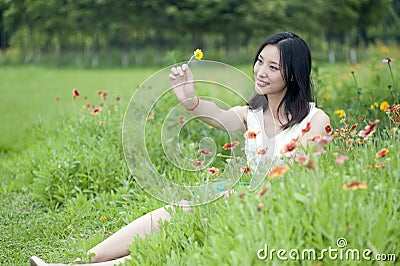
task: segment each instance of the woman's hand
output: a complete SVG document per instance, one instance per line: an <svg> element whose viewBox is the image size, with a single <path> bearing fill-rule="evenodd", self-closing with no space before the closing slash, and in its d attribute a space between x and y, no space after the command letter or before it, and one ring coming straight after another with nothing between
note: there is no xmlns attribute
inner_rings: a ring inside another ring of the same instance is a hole
<svg viewBox="0 0 400 266"><path fill-rule="evenodd" d="M170 72L169 77L172 87L173 85L173 90L179 102L183 103L186 108L191 108L196 105L197 100L194 98L195 94L193 79L192 73L186 63L181 66L171 68L171 74Z"/></svg>

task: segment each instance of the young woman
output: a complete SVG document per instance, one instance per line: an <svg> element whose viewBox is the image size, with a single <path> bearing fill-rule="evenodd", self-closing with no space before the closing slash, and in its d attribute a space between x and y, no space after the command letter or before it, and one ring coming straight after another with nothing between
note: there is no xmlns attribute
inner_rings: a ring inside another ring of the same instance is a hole
<svg viewBox="0 0 400 266"><path fill-rule="evenodd" d="M318 135L324 135L324 128L330 121L328 116L320 109L316 108L313 100L311 86L311 56L307 44L295 34L284 32L271 36L260 46L254 61L255 94L247 106L237 106L227 110L222 110L213 102L202 100L195 95L192 73L186 64L172 69L169 78L176 96L186 109L201 117L201 119L215 127L230 131L243 129L257 133L255 137L256 141L251 143L246 140L246 158L252 166L259 163L258 151L274 144L274 152L265 154L264 159L271 159L276 164L280 163L281 150L294 139L301 143L306 144L308 138ZM124 262L125 258L130 258L128 246L136 236L143 237L148 234L161 230L160 221L170 220L170 213L167 209L175 207L168 205L153 211L132 222L93 248L88 252L96 254L92 259L93 263L84 265L113 265ZM62 265L60 264L47 264L37 257L30 257L30 265ZM310 129L306 134L302 134L302 130L308 125ZM181 207L185 210L192 210L186 203Z"/></svg>

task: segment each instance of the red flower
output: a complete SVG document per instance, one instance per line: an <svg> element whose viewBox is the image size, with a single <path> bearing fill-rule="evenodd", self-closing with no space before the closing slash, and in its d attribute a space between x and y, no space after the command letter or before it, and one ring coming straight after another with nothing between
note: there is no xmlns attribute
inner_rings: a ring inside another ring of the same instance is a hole
<svg viewBox="0 0 400 266"><path fill-rule="evenodd" d="M308 141L313 141L314 142L319 140L320 138L321 140L321 136L320 135L316 135L308 139Z"/></svg>
<svg viewBox="0 0 400 266"><path fill-rule="evenodd" d="M323 128L325 129L325 133L328 135L332 134L333 131L331 126L332 125L328 124Z"/></svg>
<svg viewBox="0 0 400 266"><path fill-rule="evenodd" d="M213 167L212 167L208 169L207 169L210 174L213 175L218 175L219 171L217 168Z"/></svg>
<svg viewBox="0 0 400 266"><path fill-rule="evenodd" d="M264 149L259 149L257 153L257 155L262 155L266 153L266 150Z"/></svg>
<svg viewBox="0 0 400 266"><path fill-rule="evenodd" d="M100 107L93 109L91 112L92 115L96 115L100 113L102 109L103 108Z"/></svg>
<svg viewBox="0 0 400 266"><path fill-rule="evenodd" d="M284 146L281 152L284 154L290 152L291 152L296 149L297 144L298 140L298 138L294 139L293 138L290 142L285 145Z"/></svg>
<svg viewBox="0 0 400 266"><path fill-rule="evenodd" d="M317 143L321 145L325 145L331 142L333 138L332 136L323 136L322 138L317 141Z"/></svg>
<svg viewBox="0 0 400 266"><path fill-rule="evenodd" d="M244 133L244 137L247 139L255 139L257 134L253 131L247 131Z"/></svg>
<svg viewBox="0 0 400 266"><path fill-rule="evenodd" d="M381 61L384 63L389 63L395 60L391 58L386 57L388 58L385 58Z"/></svg>
<svg viewBox="0 0 400 266"><path fill-rule="evenodd" d="M231 149L239 145L239 142L238 141L234 141L230 143L226 143L223 147L224 151L225 150Z"/></svg>
<svg viewBox="0 0 400 266"><path fill-rule="evenodd" d="M179 123L181 124L185 124L186 120L185 122L185 115L184 117L183 115L179 117Z"/></svg>
<svg viewBox="0 0 400 266"><path fill-rule="evenodd" d="M73 98L74 100L80 95L77 89L75 87L73 90Z"/></svg>
<svg viewBox="0 0 400 266"><path fill-rule="evenodd" d="M250 167L248 166L242 166L241 168L244 174L246 174L250 172Z"/></svg>
<svg viewBox="0 0 400 266"><path fill-rule="evenodd" d="M380 120L375 120L375 121L371 123L367 126L366 126L364 130L362 130L359 132L359 136L363 137L365 140L369 138L371 134L372 135L375 132L375 128L377 124L378 124Z"/></svg>
<svg viewBox="0 0 400 266"><path fill-rule="evenodd" d="M191 164L194 166L196 166L203 165L204 161L195 161Z"/></svg>
<svg viewBox="0 0 400 266"><path fill-rule="evenodd" d="M306 165L307 164L309 160L309 156L305 155L302 155L298 154L295 159L295 161L296 161L301 164L304 165Z"/></svg>
<svg viewBox="0 0 400 266"><path fill-rule="evenodd" d="M353 131L358 125L356 122L349 130L349 131Z"/></svg>
<svg viewBox="0 0 400 266"><path fill-rule="evenodd" d="M201 149L197 151L201 154L208 155L212 154L212 152L202 149Z"/></svg>
<svg viewBox="0 0 400 266"><path fill-rule="evenodd" d="M344 156L341 156L335 159L335 163L339 165L344 163L344 162L348 160L348 157L343 155Z"/></svg>
<svg viewBox="0 0 400 266"><path fill-rule="evenodd" d="M105 100L107 98L108 94L108 92L104 91L106 92L102 92L102 98Z"/></svg>
<svg viewBox="0 0 400 266"><path fill-rule="evenodd" d="M385 157L389 151L389 150L385 148L383 149L382 149L378 152L376 153L376 157L378 158Z"/></svg>
<svg viewBox="0 0 400 266"><path fill-rule="evenodd" d="M306 126L303 130L302 128L302 135L306 134L311 128L311 123L309 122L307 122Z"/></svg>

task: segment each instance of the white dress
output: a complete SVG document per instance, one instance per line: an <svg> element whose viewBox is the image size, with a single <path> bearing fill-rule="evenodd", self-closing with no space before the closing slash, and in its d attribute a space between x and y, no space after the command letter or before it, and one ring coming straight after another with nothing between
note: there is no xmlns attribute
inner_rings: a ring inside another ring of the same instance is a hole
<svg viewBox="0 0 400 266"><path fill-rule="evenodd" d="M245 150L247 162L253 174L253 179L255 178L258 180L251 180L257 183L263 181L258 179L263 179L273 165L278 165L283 163L282 156L287 156L291 154L290 152L283 155L281 151L285 146L287 144L298 137L302 135L302 129L306 128L307 124L318 111L322 110L315 107L315 103L311 102L310 105L310 112L301 122L290 127L282 131L270 139L266 135L264 129L264 122L263 111L262 109L253 111L249 109L247 116L247 130L256 133L256 138L246 138L245 143Z"/></svg>

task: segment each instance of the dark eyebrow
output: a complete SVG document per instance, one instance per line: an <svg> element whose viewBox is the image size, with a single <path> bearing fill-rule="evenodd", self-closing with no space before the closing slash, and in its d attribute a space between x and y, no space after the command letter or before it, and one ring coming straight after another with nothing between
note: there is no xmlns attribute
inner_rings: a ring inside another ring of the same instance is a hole
<svg viewBox="0 0 400 266"><path fill-rule="evenodd" d="M278 62L274 61L269 61L269 63L271 63L275 64L280 65ZM259 56L261 59L264 59L260 53Z"/></svg>

